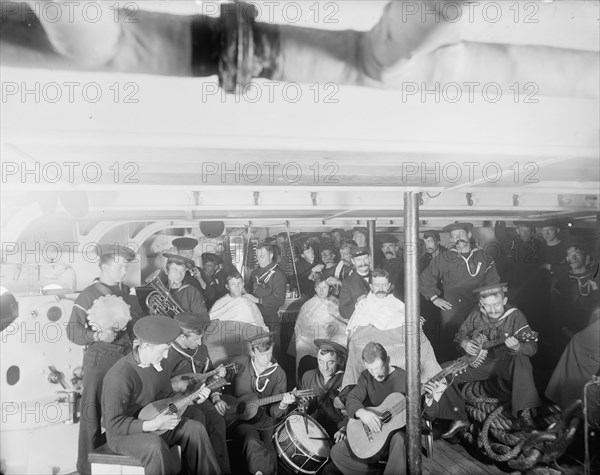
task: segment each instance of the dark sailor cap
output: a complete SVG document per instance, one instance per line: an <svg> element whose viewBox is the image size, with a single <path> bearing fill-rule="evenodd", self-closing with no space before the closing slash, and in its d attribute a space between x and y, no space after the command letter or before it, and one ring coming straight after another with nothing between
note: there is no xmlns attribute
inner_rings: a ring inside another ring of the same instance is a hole
<svg viewBox="0 0 600 475"><path fill-rule="evenodd" d="M536 225L536 223L535 222L521 221L513 221L513 224L518 227L528 227L533 229Z"/></svg>
<svg viewBox="0 0 600 475"><path fill-rule="evenodd" d="M251 344L252 345L256 345L262 341L262 340L266 340L271 339L275 335L275 331L270 331L266 332L264 331L260 331L260 332L256 334L253 336L247 337L245 340L246 342Z"/></svg>
<svg viewBox="0 0 600 475"><path fill-rule="evenodd" d="M119 256L124 258L129 261L134 259L136 253L131 249L127 247L112 243L114 244L102 244L96 246L96 252L98 257L111 256Z"/></svg>
<svg viewBox="0 0 600 475"><path fill-rule="evenodd" d="M357 248L351 253L352 258L361 257L359 256L369 255L369 251L368 248Z"/></svg>
<svg viewBox="0 0 600 475"><path fill-rule="evenodd" d="M473 293L477 294L481 297L485 297L489 295L496 294L501 292L506 293L508 289L508 283L498 283L496 284L492 284L485 286L480 287L473 290Z"/></svg>
<svg viewBox="0 0 600 475"><path fill-rule="evenodd" d="M178 251L193 250L198 245L199 241L193 238L187 237L180 237L182 238L177 238L172 241L172 245L176 247Z"/></svg>
<svg viewBox="0 0 600 475"><path fill-rule="evenodd" d="M562 224L560 220L555 218L550 218L552 219L547 219L539 223L539 227L554 227L561 228L561 224Z"/></svg>
<svg viewBox="0 0 600 475"><path fill-rule="evenodd" d="M174 318L181 328L181 329L194 332L204 332L211 322L209 314L206 312L197 313L187 312L178 313Z"/></svg>
<svg viewBox="0 0 600 475"><path fill-rule="evenodd" d="M453 231L458 230L463 230L467 232L471 231L473 227L473 223L463 222L456 222L446 226L443 228L443 232L450 233Z"/></svg>
<svg viewBox="0 0 600 475"><path fill-rule="evenodd" d="M223 263L222 258L216 254L207 252L204 253L200 255L203 263L207 262L207 261L211 260L219 265Z"/></svg>
<svg viewBox="0 0 600 475"><path fill-rule="evenodd" d="M433 230L425 230L427 231L423 231L423 239L432 238L436 241L439 242L440 240L440 235L439 231Z"/></svg>
<svg viewBox="0 0 600 475"><path fill-rule="evenodd" d="M377 237L379 238L378 239L381 244L387 243L398 244L399 240L398 238L392 235L381 235Z"/></svg>
<svg viewBox="0 0 600 475"><path fill-rule="evenodd" d="M179 264L184 265L189 268L194 267L195 267L195 262L192 260L188 258L181 256L177 254L167 253L163 253L162 255L170 261L175 262Z"/></svg>
<svg viewBox="0 0 600 475"><path fill-rule="evenodd" d="M180 326L170 317L159 315L152 315L141 318L134 324L133 331L136 337L150 344L166 344L170 343L178 337L181 333Z"/></svg>
<svg viewBox="0 0 600 475"><path fill-rule="evenodd" d="M333 351L339 355L346 356L348 352L347 348L340 344L332 340L324 339L317 339L313 342L319 349Z"/></svg>

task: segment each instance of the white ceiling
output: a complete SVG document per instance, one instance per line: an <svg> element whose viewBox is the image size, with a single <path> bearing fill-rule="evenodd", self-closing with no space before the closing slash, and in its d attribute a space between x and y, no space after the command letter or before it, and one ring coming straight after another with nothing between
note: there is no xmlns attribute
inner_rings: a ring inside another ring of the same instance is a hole
<svg viewBox="0 0 600 475"><path fill-rule="evenodd" d="M16 174L2 176L2 227L15 226L24 208L61 191L90 204L86 220L195 220L209 217L237 221L265 218L318 222L342 212L339 219L402 217L402 190L426 191L420 216L441 222L463 216L485 219L522 216L532 218L557 213L589 218L598 210L600 138L599 103L594 99L568 99L536 95L534 104L507 91L497 103L490 103L479 93L471 101L466 95L456 103L431 97L407 96L400 91L329 85L268 84L259 80L246 97L227 96L215 90L216 78L193 79L106 73L86 73L1 67L3 90L9 82L19 88L39 83L40 94L9 95L2 98L1 146L3 164L17 164ZM575 14L513 30L509 22L497 28L475 22L469 28L492 40L498 36L532 43L564 45L598 51L598 17ZM335 2L337 23L319 23L318 28L368 30L376 23L386 2ZM211 11L217 2L136 2L143 7L185 14ZM84 87L94 82L103 95L95 104L81 94ZM306 9L315 2L301 2L304 8L298 25L315 26ZM25 167L38 167L42 180L21 173ZM102 170L101 180L81 174L86 165L88 172ZM68 100L67 82L77 82L72 102ZM73 177L69 177L66 162L76 162ZM322 13L332 13L328 6L334 2L321 2ZM59 89L64 95L56 103L49 102ZM63 178L52 184L57 165ZM269 11L263 4L261 12L265 19Z"/></svg>

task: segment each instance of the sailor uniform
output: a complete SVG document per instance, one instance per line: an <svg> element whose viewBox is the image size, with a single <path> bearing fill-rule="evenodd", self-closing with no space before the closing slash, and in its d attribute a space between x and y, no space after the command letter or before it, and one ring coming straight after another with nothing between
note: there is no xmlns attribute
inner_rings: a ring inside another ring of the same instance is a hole
<svg viewBox="0 0 600 475"><path fill-rule="evenodd" d="M477 303L473 290L484 285L498 283L500 279L493 262L481 249L475 248L464 254L454 249L442 250L438 256L430 262L429 266L420 275L420 292L426 298L432 301L441 296L453 306L448 310L441 310L439 331L433 343L439 361L447 361L456 357L456 352L452 340L456 332L465 318L473 309ZM440 281L443 289L443 296L438 287Z"/></svg>
<svg viewBox="0 0 600 475"><path fill-rule="evenodd" d="M144 406L157 400L169 397L171 390L169 375L167 371L158 372L154 367L142 367L132 353L114 365L106 375L102 395L102 405L108 445L114 452L141 459L146 474L152 475L156 474L175 475L176 463L171 457L169 448L177 444L182 446L182 460L185 474L220 474L221 470L218 463L205 428L201 423L184 417L176 427L159 436L155 434L143 431L143 422L135 417Z"/></svg>
<svg viewBox="0 0 600 475"><path fill-rule="evenodd" d="M86 347L83 360L83 390L80 403L81 411L79 430L77 469L82 475L91 474L91 467L88 461L88 454L94 449L104 444L104 437L101 430L100 420L101 416L100 407L103 379L107 372L118 360L131 351L133 338L132 325L143 314L136 295L131 293L129 287L123 284L115 285L107 285L98 280L83 290L76 299L71 315L67 333L69 340L76 344ZM130 308L132 319L125 330L117 333L114 342L94 341L93 330L89 327L87 319L88 312L96 299L106 295L115 295L123 298Z"/></svg>
<svg viewBox="0 0 600 475"><path fill-rule="evenodd" d="M273 445L272 439L277 419L283 417L287 411L280 409L278 403L260 408L252 423L242 422L236 425L233 430L235 435L242 443L242 450L249 472L254 473L260 471L265 475L274 475L277 471L277 455ZM287 385L286 375L282 368L274 361L262 373L258 375L252 359L248 358L236 376L234 384L234 396L239 397L250 395L255 398L262 398L285 393Z"/></svg>

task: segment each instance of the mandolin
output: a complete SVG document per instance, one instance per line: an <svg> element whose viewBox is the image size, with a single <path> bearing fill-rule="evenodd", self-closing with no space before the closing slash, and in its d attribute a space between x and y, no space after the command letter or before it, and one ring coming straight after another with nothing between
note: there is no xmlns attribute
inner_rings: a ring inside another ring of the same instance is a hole
<svg viewBox="0 0 600 475"><path fill-rule="evenodd" d="M479 346L478 351L476 355L466 355L461 358L465 358L469 361L469 365L473 367L477 367L481 365L487 356L487 349L503 344L511 335L506 335L489 341L484 335L479 334L475 339ZM538 342L538 333L534 331L527 325L517 330L513 335L520 342Z"/></svg>
<svg viewBox="0 0 600 475"><path fill-rule="evenodd" d="M174 383L181 381L187 384L188 388L186 391L195 390L203 383L218 372L218 368L205 373L190 373L180 374L175 376L171 378L171 382ZM235 362L222 366L226 369L227 373L235 374L239 371L240 363Z"/></svg>
<svg viewBox="0 0 600 475"><path fill-rule="evenodd" d="M254 419L258 412L259 408L282 400L286 392L280 394L263 398L255 398L253 394L249 394L238 398L223 393L222 398L227 404L228 408L225 417L228 424L238 420L250 423L254 422ZM291 392L297 397L314 397L316 394L314 389L305 389L303 390L295 390Z"/></svg>
<svg viewBox="0 0 600 475"><path fill-rule="evenodd" d="M199 397L201 388L186 396L181 395L153 402L145 406L138 415L138 419L144 421L150 420L161 414L174 414L181 416L186 409L193 401ZM205 386L212 390L231 384L224 380L226 379L220 378ZM152 432L157 435L163 434L167 430L159 430L159 431Z"/></svg>

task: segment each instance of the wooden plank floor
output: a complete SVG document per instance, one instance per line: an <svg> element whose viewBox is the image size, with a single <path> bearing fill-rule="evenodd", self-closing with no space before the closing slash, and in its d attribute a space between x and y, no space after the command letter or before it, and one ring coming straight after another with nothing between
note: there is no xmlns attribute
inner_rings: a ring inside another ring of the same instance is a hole
<svg viewBox="0 0 600 475"><path fill-rule="evenodd" d="M461 444L451 444L442 439L434 440L434 449L432 458L424 456L422 460L423 475L499 475L516 474L519 472L505 472L499 469L496 465L492 464L488 465L473 458Z"/></svg>

